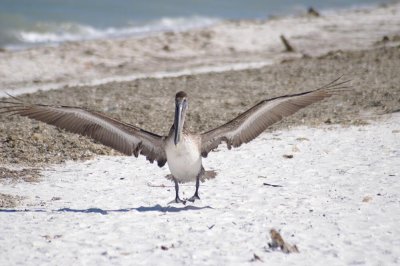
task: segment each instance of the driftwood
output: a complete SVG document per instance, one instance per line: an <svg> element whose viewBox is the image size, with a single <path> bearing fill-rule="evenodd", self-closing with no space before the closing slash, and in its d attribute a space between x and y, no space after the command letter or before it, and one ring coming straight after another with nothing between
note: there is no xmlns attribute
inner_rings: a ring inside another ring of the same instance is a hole
<svg viewBox="0 0 400 266"><path fill-rule="evenodd" d="M285 47L285 51L288 52L294 52L295 50L289 42L285 37L284 35L280 35L280 38Z"/></svg>
<svg viewBox="0 0 400 266"><path fill-rule="evenodd" d="M268 244L271 249L275 249L279 248L282 252L287 254L290 253L299 253L299 251L296 245L293 245L289 244L283 240L282 236L274 229L270 229L270 234L272 242Z"/></svg>
<svg viewBox="0 0 400 266"><path fill-rule="evenodd" d="M250 262L254 262L258 261L263 262L263 259L262 261L261 257L254 253L253 256L253 257L250 261Z"/></svg>
<svg viewBox="0 0 400 266"><path fill-rule="evenodd" d="M309 7L308 12L307 11L308 15L316 17L320 17L320 13L312 7Z"/></svg>

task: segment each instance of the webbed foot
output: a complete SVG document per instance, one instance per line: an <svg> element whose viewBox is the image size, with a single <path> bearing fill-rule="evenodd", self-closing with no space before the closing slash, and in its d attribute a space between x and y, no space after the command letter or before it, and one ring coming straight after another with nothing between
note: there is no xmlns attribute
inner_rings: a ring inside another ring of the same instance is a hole
<svg viewBox="0 0 400 266"><path fill-rule="evenodd" d="M188 199L188 201L193 202L197 199L200 200L200 198L196 192L192 197Z"/></svg>

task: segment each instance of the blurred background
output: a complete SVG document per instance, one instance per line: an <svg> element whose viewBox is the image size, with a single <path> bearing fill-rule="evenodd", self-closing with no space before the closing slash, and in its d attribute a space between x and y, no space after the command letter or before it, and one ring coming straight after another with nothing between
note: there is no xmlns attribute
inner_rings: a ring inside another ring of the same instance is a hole
<svg viewBox="0 0 400 266"><path fill-rule="evenodd" d="M313 0L222 0L218 1L210 0L173 0L169 1L159 0L143 1L133 0L0 0L0 47L13 50L46 44L55 44L66 41L72 41L102 38L116 38L145 35L166 30L182 30L206 26L227 19L265 19L274 16L297 14L303 13L310 7L320 10L333 10L383 4L391 2L390 0L327 0L323 1Z"/></svg>

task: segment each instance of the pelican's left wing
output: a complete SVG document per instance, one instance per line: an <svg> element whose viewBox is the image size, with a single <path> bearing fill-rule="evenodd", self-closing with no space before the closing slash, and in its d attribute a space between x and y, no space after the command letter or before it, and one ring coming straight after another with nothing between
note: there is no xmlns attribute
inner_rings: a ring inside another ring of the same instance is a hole
<svg viewBox="0 0 400 266"><path fill-rule="evenodd" d="M9 113L24 116L53 125L71 132L90 137L98 141L103 144L121 152L127 155L135 155L136 158L140 154L144 155L151 163L157 160L158 166L162 167L167 160L164 148L164 137L158 135L144 130L135 126L115 119L95 111L91 111L83 108L67 106L58 106L38 104L27 104L16 99L16 101L0 101L2 103L7 105L0 108L4 110L0 113Z"/></svg>
<svg viewBox="0 0 400 266"><path fill-rule="evenodd" d="M237 147L252 140L262 133L268 127L286 117L311 104L322 100L349 87L345 84L349 81L338 82L339 78L318 89L306 92L278 97L262 101L253 107L229 122L221 126L204 133L201 136L201 155L206 158L208 153L219 146L222 142L226 142L229 150L232 146Z"/></svg>

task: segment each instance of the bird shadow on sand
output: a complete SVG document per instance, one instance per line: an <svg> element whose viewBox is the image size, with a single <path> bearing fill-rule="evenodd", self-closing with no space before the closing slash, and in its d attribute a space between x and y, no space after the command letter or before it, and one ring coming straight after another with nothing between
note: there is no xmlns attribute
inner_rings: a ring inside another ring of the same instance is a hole
<svg viewBox="0 0 400 266"><path fill-rule="evenodd" d="M164 207L158 204L154 206L147 206L149 207L142 206L135 208L129 208L110 210L104 210L99 208L79 209L63 208L56 211L59 212L67 212L90 213L99 213L105 215L110 213L127 212L133 211L144 212L172 212L193 211L205 209L213 209L212 207L208 206L201 207L193 206L181 206L183 207L166 206Z"/></svg>
<svg viewBox="0 0 400 266"><path fill-rule="evenodd" d="M212 207L208 206L199 207L190 205L181 207L167 206L164 207L158 204L157 205L145 207L146 206L142 206L135 208L126 208L122 209L106 210L99 208L78 209L68 208L63 208L55 210L49 210L51 211L40 209L25 209L21 210L13 209L0 209L0 213L4 213L27 212L60 212L81 213L96 213L104 215L111 213L119 213L135 211L140 212L165 212L163 213L169 212L173 213L176 212L189 211L193 211L207 209L213 209Z"/></svg>

